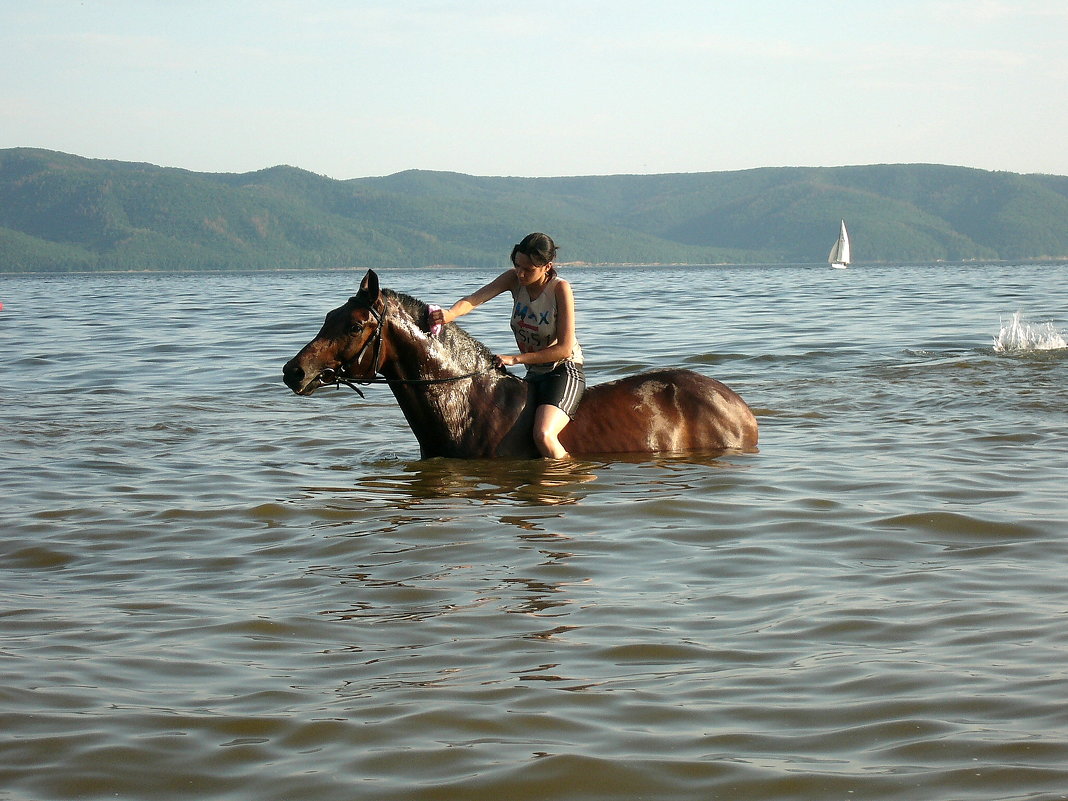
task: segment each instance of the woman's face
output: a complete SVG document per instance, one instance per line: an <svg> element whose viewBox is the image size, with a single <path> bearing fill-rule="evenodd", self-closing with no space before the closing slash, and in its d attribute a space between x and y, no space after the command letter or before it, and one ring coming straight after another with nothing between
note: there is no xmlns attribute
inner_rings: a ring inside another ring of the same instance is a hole
<svg viewBox="0 0 1068 801"><path fill-rule="evenodd" d="M535 286L543 282L548 271L553 266L551 262L545 265L539 266L535 265L531 260L529 256L523 253L516 253L514 261L514 269L521 284L525 286Z"/></svg>

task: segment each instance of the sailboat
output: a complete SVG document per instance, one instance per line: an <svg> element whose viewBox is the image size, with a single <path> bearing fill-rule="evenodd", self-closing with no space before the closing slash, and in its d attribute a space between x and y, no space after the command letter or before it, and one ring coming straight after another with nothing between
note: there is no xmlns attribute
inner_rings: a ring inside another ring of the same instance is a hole
<svg viewBox="0 0 1068 801"><path fill-rule="evenodd" d="M832 248L829 255L828 261L832 268L839 269L843 269L847 268L850 262L850 247L848 235L844 219L841 222L840 234L838 239Z"/></svg>

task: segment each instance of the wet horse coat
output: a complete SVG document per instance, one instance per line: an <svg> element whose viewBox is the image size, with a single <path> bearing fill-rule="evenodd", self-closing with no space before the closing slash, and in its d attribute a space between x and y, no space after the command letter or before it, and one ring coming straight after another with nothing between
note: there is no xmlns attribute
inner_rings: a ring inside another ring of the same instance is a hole
<svg viewBox="0 0 1068 801"><path fill-rule="evenodd" d="M419 443L422 457L493 458L538 456L532 435L534 409L530 384L494 366L491 351L453 323L435 337L426 332L427 304L379 286L378 275L369 270L357 295L327 314L322 330L283 369L284 382L298 395L309 395L326 385L379 382L388 383ZM589 387L573 419L560 435L561 444L573 455L753 449L757 444L758 425L750 409L737 394L720 382L689 370L671 369L645 373Z"/></svg>

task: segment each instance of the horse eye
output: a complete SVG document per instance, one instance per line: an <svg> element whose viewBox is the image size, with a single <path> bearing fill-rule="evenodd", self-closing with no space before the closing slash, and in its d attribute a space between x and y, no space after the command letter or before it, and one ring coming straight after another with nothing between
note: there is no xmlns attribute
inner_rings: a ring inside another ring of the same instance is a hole
<svg viewBox="0 0 1068 801"><path fill-rule="evenodd" d="M359 322L352 324L349 330L349 334L356 335L362 333L364 329L364 324Z"/></svg>

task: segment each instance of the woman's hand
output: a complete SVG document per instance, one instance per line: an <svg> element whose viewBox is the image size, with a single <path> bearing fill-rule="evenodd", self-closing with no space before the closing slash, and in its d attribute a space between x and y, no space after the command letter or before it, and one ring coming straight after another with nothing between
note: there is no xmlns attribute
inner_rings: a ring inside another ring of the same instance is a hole
<svg viewBox="0 0 1068 801"><path fill-rule="evenodd" d="M508 366L512 366L520 364L518 356L512 355L494 355L494 363L496 367L501 368Z"/></svg>
<svg viewBox="0 0 1068 801"><path fill-rule="evenodd" d="M444 326L448 321L445 310L438 308L432 308L429 313L429 325L432 329L436 325L440 325Z"/></svg>

